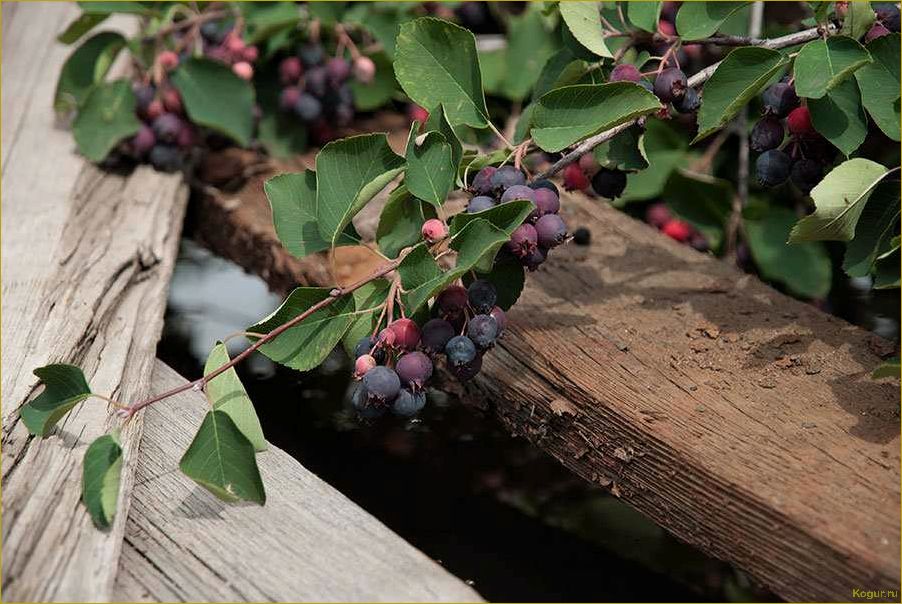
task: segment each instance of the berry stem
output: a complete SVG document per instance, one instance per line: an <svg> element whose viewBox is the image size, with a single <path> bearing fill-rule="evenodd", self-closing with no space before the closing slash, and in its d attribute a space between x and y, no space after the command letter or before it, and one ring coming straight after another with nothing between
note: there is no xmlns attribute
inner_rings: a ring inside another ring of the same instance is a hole
<svg viewBox="0 0 902 604"><path fill-rule="evenodd" d="M547 170L536 177L538 179L546 179L556 174L602 143L606 142L626 130L637 122L638 118L619 125L588 138L564 155ZM793 46L820 38L822 28L811 28L802 31L771 39L756 39L754 45L776 50ZM688 79L688 86L696 87L708 80L721 63L717 62L702 70ZM830 25L829 32L835 32L835 27ZM707 39L698 42L707 43Z"/></svg>
<svg viewBox="0 0 902 604"><path fill-rule="evenodd" d="M195 390L202 391L211 380L239 363L265 344L273 340L286 331L299 324L311 315L320 310L329 306L338 299L351 293L363 286L394 271L401 263L412 248L404 248L397 258L385 264L364 278L346 287L338 287L331 290L330 295L312 306L302 313L264 335L234 358L202 377L178 387L139 402L124 407L118 412L121 417L127 420L140 410L147 406L188 390ZM401 283L397 277L392 283ZM389 295L393 296L394 290Z"/></svg>

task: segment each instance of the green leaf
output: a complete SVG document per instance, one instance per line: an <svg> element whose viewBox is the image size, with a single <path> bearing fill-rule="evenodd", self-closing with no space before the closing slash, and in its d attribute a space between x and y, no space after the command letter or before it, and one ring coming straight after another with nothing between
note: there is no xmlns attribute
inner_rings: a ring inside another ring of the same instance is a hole
<svg viewBox="0 0 902 604"><path fill-rule="evenodd" d="M671 123L660 120L647 120L643 142L650 169L628 175L626 188L619 201L626 202L637 200L646 200L660 195L673 170L678 166L688 164L686 151L688 144L686 137L675 129Z"/></svg>
<svg viewBox="0 0 902 604"><path fill-rule="evenodd" d="M96 15L108 15L116 13L146 15L153 15L158 13L155 2L115 1L82 1L77 3L84 13Z"/></svg>
<svg viewBox="0 0 902 604"><path fill-rule="evenodd" d="M207 413L189 448L185 452L179 464L180 471L219 498L228 502L235 502L241 500L249 501L264 505L266 498L264 488L256 462L254 447L233 421L228 414L220 410L213 410Z"/></svg>
<svg viewBox="0 0 902 604"><path fill-rule="evenodd" d="M608 141L599 145L594 149L593 154L600 165L607 168L625 171L638 171L646 169L649 165L644 149L643 136L643 129L638 126L634 126Z"/></svg>
<svg viewBox="0 0 902 604"><path fill-rule="evenodd" d="M502 92L502 86L507 68L507 48L500 48L489 51L478 51L478 56L484 92L490 95L500 95Z"/></svg>
<svg viewBox="0 0 902 604"><path fill-rule="evenodd" d="M757 47L736 48L725 58L705 85L702 100L702 104L698 114L698 133L692 143L703 139L723 126L735 117L739 110L743 107L764 88L777 72L783 69L788 60L778 51Z"/></svg>
<svg viewBox="0 0 902 604"><path fill-rule="evenodd" d="M798 245L787 245L787 237L796 220L796 214L787 208L771 206L759 220L744 220L744 231L751 254L762 276L766 279L782 283L793 294L808 298L822 298L830 291L832 270L830 258L823 244L819 242L811 242Z"/></svg>
<svg viewBox="0 0 902 604"><path fill-rule="evenodd" d="M424 222L437 216L434 206L411 195L406 186L402 185L393 191L381 213L376 235L376 240L382 253L391 258L396 258L402 249L415 245L422 240L421 229Z"/></svg>
<svg viewBox="0 0 902 604"><path fill-rule="evenodd" d="M342 343L348 356L353 359L355 346L363 337L371 334L375 327L375 323L382 310L381 305L386 301L390 285L387 279L377 279L362 286L353 292L355 307L362 310L357 310L352 323L342 339Z"/></svg>
<svg viewBox="0 0 902 604"><path fill-rule="evenodd" d="M828 16L833 5L833 2L829 0L809 0L807 3L813 12L817 23L825 23Z"/></svg>
<svg viewBox="0 0 902 604"><path fill-rule="evenodd" d="M95 439L88 447L83 460L82 499L96 527L100 529L106 529L111 525L116 513L123 460L122 449L115 434L106 434Z"/></svg>
<svg viewBox="0 0 902 604"><path fill-rule="evenodd" d="M363 112L375 110L389 103L398 89L398 84L395 78L390 59L383 53L374 53L369 56L376 68L375 75L372 82L365 84L356 79L352 79L351 84L355 107L359 111Z"/></svg>
<svg viewBox="0 0 902 604"><path fill-rule="evenodd" d="M414 122L410 129L406 151L405 183L410 192L415 196L432 204L437 208L441 207L454 185L455 181L456 171L452 156L452 148L441 133L433 131L425 134L421 144L416 144L418 122Z"/></svg>
<svg viewBox="0 0 902 604"><path fill-rule="evenodd" d="M675 24L678 35L684 40L696 40L712 36L731 15L748 4L750 2L730 2L724 1L708 2L694 1L692 2L685 2L681 5L677 14Z"/></svg>
<svg viewBox="0 0 902 604"><path fill-rule="evenodd" d="M855 40L841 36L833 36L826 40L820 39L808 43L799 52L794 65L795 86L797 94L802 97L813 98L820 98L841 83L858 69L871 62L869 52Z"/></svg>
<svg viewBox="0 0 902 604"><path fill-rule="evenodd" d="M394 57L396 40L400 31L400 25L402 21L407 20L407 12L412 4L381 3L355 3L346 13L343 18L345 22L358 24L366 28L382 46L384 52L390 59Z"/></svg>
<svg viewBox="0 0 902 604"><path fill-rule="evenodd" d="M638 117L658 110L661 106L656 97L640 86L629 82L618 82L598 85L578 85L555 89L541 97L533 114L532 125L532 135L537 145L544 150L551 152L559 151L585 138Z"/></svg>
<svg viewBox="0 0 902 604"><path fill-rule="evenodd" d="M402 285L407 292L405 296L405 306L409 314L415 312L440 290L458 279L468 271L474 268L483 257L491 256L509 239L509 235L485 220L473 220L452 238L451 248L458 252L456 266L444 273L440 270L424 246L417 246L402 262L398 269L402 279Z"/></svg>
<svg viewBox="0 0 902 604"><path fill-rule="evenodd" d="M843 262L843 269L850 277L863 277L869 274L877 257L889 249L894 227L900 216L899 182L890 180L879 183L864 206L855 228L855 236L847 245Z"/></svg>
<svg viewBox="0 0 902 604"><path fill-rule="evenodd" d="M38 397L19 408L19 414L24 424L32 435L44 437L48 435L59 420L77 404L91 396L91 391L82 371L77 367L65 364L52 364L33 370L35 374L45 386L45 390Z"/></svg>
<svg viewBox="0 0 902 604"><path fill-rule="evenodd" d="M555 51L554 41L550 32L546 30L537 4L533 4L521 15L510 18L508 28L508 42L505 55L506 66L502 73L504 77L500 89L509 100L522 101L534 86L546 62Z"/></svg>
<svg viewBox="0 0 902 604"><path fill-rule="evenodd" d="M448 119L453 125L464 124L477 128L486 128L490 122L482 87L482 80L474 36L467 30L450 23L432 18L420 18L401 25L397 40L394 66L397 79L406 94L415 102L424 107L434 107L443 103Z"/></svg>
<svg viewBox="0 0 902 604"><path fill-rule="evenodd" d="M54 109L58 112L67 112L75 109L83 103L96 84L102 81L118 54L126 44L126 39L118 33L110 32L101 32L88 39L69 56L61 70L54 96Z"/></svg>
<svg viewBox="0 0 902 604"><path fill-rule="evenodd" d="M875 266L873 288L876 289L900 288L900 249L896 241L896 246L888 252L878 257Z"/></svg>
<svg viewBox="0 0 902 604"><path fill-rule="evenodd" d="M841 164L828 173L822 181L812 189L811 196L816 206L814 213L801 219L792 230L790 237L790 243L815 240L835 240L848 241L853 238L857 222L864 206L873 189L885 175L887 170L883 165L863 158L854 158Z"/></svg>
<svg viewBox="0 0 902 604"><path fill-rule="evenodd" d="M875 39L866 45L874 61L860 68L855 74L861 94L862 103L877 125L887 136L896 141L900 141L900 114L899 107L900 85L900 34L896 33Z"/></svg>
<svg viewBox="0 0 902 604"><path fill-rule="evenodd" d="M648 32L656 33L662 5L661 1L656 0L645 2L625 2L626 10L626 15L629 21L638 28Z"/></svg>
<svg viewBox="0 0 902 604"><path fill-rule="evenodd" d="M425 127L426 132L437 132L443 135L447 143L451 145L451 160L453 164L455 173L459 170L463 152L462 144L448 121L443 107L440 105L430 111Z"/></svg>
<svg viewBox="0 0 902 604"><path fill-rule="evenodd" d="M258 44L270 37L277 32L287 29L291 29L299 23L300 15L297 6L289 2L265 1L243 2L236 5L240 10L246 24L245 41L249 44Z"/></svg>
<svg viewBox="0 0 902 604"><path fill-rule="evenodd" d="M88 95L73 125L73 133L79 152L93 162L101 162L120 141L137 133L140 127L140 122L134 114L135 98L129 83L123 80L118 80L107 84L101 84L94 87Z"/></svg>
<svg viewBox="0 0 902 604"><path fill-rule="evenodd" d="M272 209L274 227L283 246L292 254L300 258L330 248L330 242L324 239L318 229L316 218L316 173L310 170L300 173L291 173L281 174L264 181L264 191ZM352 229L347 229L335 245L355 245L360 243Z"/></svg>
<svg viewBox="0 0 902 604"><path fill-rule="evenodd" d="M895 356L880 364L873 372L871 378L876 379L889 377L898 379L900 376L900 356Z"/></svg>
<svg viewBox="0 0 902 604"><path fill-rule="evenodd" d="M206 395L214 410L222 411L230 417L238 429L248 440L253 446L256 451L266 450L267 444L253 404L250 399L234 367L229 369L207 382L205 389ZM204 375L208 375L220 367L228 363L230 359L227 349L222 342L217 342L210 353L204 368Z"/></svg>
<svg viewBox="0 0 902 604"><path fill-rule="evenodd" d="M584 47L598 56L609 58L613 56L607 46L603 37L598 2L560 2L559 9L563 20L573 37Z"/></svg>
<svg viewBox="0 0 902 604"><path fill-rule="evenodd" d="M277 66L273 60L256 71L255 80L257 99L262 111L258 127L257 138L270 154L278 158L290 158L305 152L308 142L308 132L304 123L294 114L280 110L279 99L282 88L279 78Z"/></svg>
<svg viewBox="0 0 902 604"><path fill-rule="evenodd" d="M262 346L259 350L273 361L300 371L312 369L321 363L341 339L349 327L354 317L354 299L349 296L341 296L329 305L313 313L299 324L290 328L276 338ZM300 287L292 291L280 307L272 314L246 330L253 333L267 333L295 318L316 304L330 296L330 288L318 288Z"/></svg>
<svg viewBox="0 0 902 604"><path fill-rule="evenodd" d="M533 88L533 98L537 99L552 89L574 84L584 75L587 65L585 61L575 58L569 50L561 49L549 58L546 62Z"/></svg>
<svg viewBox="0 0 902 604"><path fill-rule="evenodd" d="M316 180L317 184L316 213L318 228L323 238L335 246L352 219L367 203L401 172L404 166L404 159L394 153L389 145L385 134L380 133L355 136L330 142L316 156Z"/></svg>
<svg viewBox="0 0 902 604"><path fill-rule="evenodd" d="M251 84L235 75L230 68L220 62L198 58L190 58L171 73L170 79L181 95L188 115L192 122L215 130L233 139L242 147L250 144L253 132L253 108L255 101L254 89Z"/></svg>
<svg viewBox="0 0 902 604"><path fill-rule="evenodd" d="M82 13L79 17L70 24L65 31L56 38L60 43L68 45L74 43L90 30L108 18L109 14L100 14Z"/></svg>
<svg viewBox="0 0 902 604"><path fill-rule="evenodd" d="M725 180L684 170L676 170L670 177L665 188L664 195L667 205L677 216L690 223L703 233L712 249L718 249L722 243L724 231L731 212L731 207L734 191L730 182Z"/></svg>
<svg viewBox="0 0 902 604"><path fill-rule="evenodd" d="M494 285L498 294L496 304L505 311L509 310L516 302L521 294L525 283L525 269L519 260L511 254L499 254L489 272L477 272L478 278L487 280ZM463 276L464 285L468 285L474 280L469 272Z"/></svg>
<svg viewBox="0 0 902 604"><path fill-rule="evenodd" d="M524 108L519 117L516 124L513 141L514 144L520 144L530 137L531 131L531 125L532 115L537 105L535 103L531 103Z"/></svg>
<svg viewBox="0 0 902 604"><path fill-rule="evenodd" d="M346 6L346 2L334 0L326 1L308 2L307 7L311 16L326 25L333 25L340 22Z"/></svg>
<svg viewBox="0 0 902 604"><path fill-rule="evenodd" d="M870 2L849 2L846 6L846 12L840 33L853 39L858 40L868 31L875 20L875 13Z"/></svg>
<svg viewBox="0 0 902 604"><path fill-rule="evenodd" d="M844 155L848 156L857 149L864 141L867 133L867 117L862 106L858 86L855 79L847 79L824 96L819 99L809 99L808 106L814 128L840 150Z"/></svg>

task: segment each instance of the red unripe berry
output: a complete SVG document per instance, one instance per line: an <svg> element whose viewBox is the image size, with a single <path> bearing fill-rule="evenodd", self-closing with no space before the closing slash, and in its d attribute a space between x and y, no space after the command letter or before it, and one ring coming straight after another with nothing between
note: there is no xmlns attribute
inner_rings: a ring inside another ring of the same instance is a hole
<svg viewBox="0 0 902 604"><path fill-rule="evenodd" d="M467 289L460 285L451 285L438 294L435 300L435 305L439 316L449 321L453 321L462 315L468 304L468 293Z"/></svg>
<svg viewBox="0 0 902 604"><path fill-rule="evenodd" d="M701 44L686 44L681 46L681 48L686 54L688 58L695 59L700 59L703 51L703 48Z"/></svg>
<svg viewBox="0 0 902 604"><path fill-rule="evenodd" d="M181 97L178 91L174 88L166 88L161 95L162 104L166 111L179 114L183 113L183 105Z"/></svg>
<svg viewBox="0 0 902 604"><path fill-rule="evenodd" d="M301 90L296 86L290 86L285 88L284 88L280 94L279 105L282 110L288 112L293 111L296 104L301 95Z"/></svg>
<svg viewBox="0 0 902 604"><path fill-rule="evenodd" d="M357 379L361 379L367 372L375 367L377 363L374 357L368 354L364 354L357 358L355 362L355 366L354 375Z"/></svg>
<svg viewBox="0 0 902 604"><path fill-rule="evenodd" d="M280 79L283 85L292 84L296 83L299 79L303 72L302 62L301 62L300 58L292 56L285 59L279 64L279 73Z"/></svg>
<svg viewBox="0 0 902 604"><path fill-rule="evenodd" d="M664 225L671 221L672 217L670 212L665 203L656 203L649 206L646 211L645 218L647 223L659 229L663 229Z"/></svg>
<svg viewBox="0 0 902 604"><path fill-rule="evenodd" d="M247 80L251 80L253 77L253 68L248 62L244 61L236 62L232 67L232 69L235 74L242 79Z"/></svg>
<svg viewBox="0 0 902 604"><path fill-rule="evenodd" d="M790 112L787 118L788 127L790 132L797 136L805 136L815 133L811 120L810 113L807 107L803 106L795 109Z"/></svg>
<svg viewBox="0 0 902 604"><path fill-rule="evenodd" d="M246 46L242 38L233 32L230 32L223 43L223 45L231 54L238 54L242 52Z"/></svg>
<svg viewBox="0 0 902 604"><path fill-rule="evenodd" d="M680 242L685 242L692 236L693 228L687 223L677 219L672 219L663 226L662 232L673 239Z"/></svg>
<svg viewBox="0 0 902 604"><path fill-rule="evenodd" d="M438 219L433 218L428 220L422 225L421 232L423 239L429 243L434 243L446 238L448 234L448 229L445 223Z"/></svg>
<svg viewBox="0 0 902 604"><path fill-rule="evenodd" d="M669 36L672 36L676 35L676 29L674 24L664 19L660 19L658 22L658 31L662 34Z"/></svg>
<svg viewBox="0 0 902 604"><path fill-rule="evenodd" d="M176 142L177 146L183 149L187 149L193 147L196 143L196 132L194 128L188 124L183 124L182 128L180 128L176 138Z"/></svg>
<svg viewBox="0 0 902 604"><path fill-rule="evenodd" d="M162 101L158 99L153 99L155 100L151 101L146 110L145 115L148 121L152 121L161 115L166 112Z"/></svg>
<svg viewBox="0 0 902 604"><path fill-rule="evenodd" d="M408 117L411 121L418 121L424 123L428 120L429 114L427 110L420 106L415 104L410 104L407 109Z"/></svg>
<svg viewBox="0 0 902 604"><path fill-rule="evenodd" d="M169 50L165 50L158 55L157 60L161 67L166 71L170 71L179 65L179 56L173 51Z"/></svg>
<svg viewBox="0 0 902 604"><path fill-rule="evenodd" d="M364 84L368 84L372 82L375 76L376 71L376 67L373 61L368 57L364 56L360 56L353 61L352 71L355 79Z"/></svg>
<svg viewBox="0 0 902 604"><path fill-rule="evenodd" d="M589 185L589 180L578 164L570 164L565 168L563 176L564 186L567 191L577 190L585 190Z"/></svg>
<svg viewBox="0 0 902 604"><path fill-rule="evenodd" d="M393 341L391 345L396 348L407 350L414 350L420 342L421 334L420 330L415 321L405 318L395 320L385 329L393 334Z"/></svg>
<svg viewBox="0 0 902 604"><path fill-rule="evenodd" d="M252 63L258 59L259 55L259 49L255 46L251 45L244 48L241 54L243 60Z"/></svg>
<svg viewBox="0 0 902 604"><path fill-rule="evenodd" d="M639 70L634 64L624 63L615 66L611 72L609 79L610 82L624 81L635 82L639 82L642 78L641 72Z"/></svg>
<svg viewBox="0 0 902 604"><path fill-rule="evenodd" d="M867 43L873 40L891 34L890 30L886 28L883 24L878 22L873 25L864 36L864 42Z"/></svg>
<svg viewBox="0 0 902 604"><path fill-rule="evenodd" d="M595 173L600 167L593 153L586 153L579 158L578 165L587 176Z"/></svg>

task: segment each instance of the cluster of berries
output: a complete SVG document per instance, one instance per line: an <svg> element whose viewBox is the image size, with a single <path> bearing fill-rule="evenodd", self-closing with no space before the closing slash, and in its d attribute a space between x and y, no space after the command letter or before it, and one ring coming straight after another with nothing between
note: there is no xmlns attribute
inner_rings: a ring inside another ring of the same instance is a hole
<svg viewBox="0 0 902 604"><path fill-rule="evenodd" d="M493 167L488 165L477 173L469 189L475 194L469 202L465 212L473 214L489 210L498 204L516 200L529 200L536 206L522 224L513 231L506 247L528 270L535 271L547 258L548 252L565 241L568 234L566 225L558 214L560 207L559 191L551 181L541 179L528 184L524 173L512 166Z"/></svg>
<svg viewBox="0 0 902 604"><path fill-rule="evenodd" d="M451 285L437 296L432 308L433 317L420 328L412 319L404 318L395 320L373 337L366 336L356 344L354 376L360 381L352 396L352 406L362 417L370 419L379 417L389 410L400 416L411 417L423 409L426 403L425 388L437 363L444 363L451 374L463 382L472 378L481 370L483 353L492 348L505 327L506 319L504 311L496 305L497 293L494 286L486 280L474 280L467 289L460 285Z"/></svg>
<svg viewBox="0 0 902 604"><path fill-rule="evenodd" d="M240 35L234 31L233 26L230 22L222 21L207 21L201 27L200 31L203 42L203 50L206 57L228 65L237 76L248 81L252 80L254 73L254 64L260 55L257 46L247 45Z"/></svg>
<svg viewBox="0 0 902 604"><path fill-rule="evenodd" d="M769 187L780 185L790 179L799 190L806 194L823 178L825 164L831 162L835 153L831 146L813 127L809 110L806 106L800 106L800 100L791 84L787 82L780 82L773 85L763 93L764 115L756 124L750 135L749 143L751 148L760 154L756 161L756 175L760 184ZM790 135L789 140L784 143L787 128Z"/></svg>
<svg viewBox="0 0 902 604"><path fill-rule="evenodd" d="M322 43L309 41L299 47L297 54L282 59L279 65L279 76L282 87L279 99L280 110L295 115L309 127L314 138L321 144L336 138L333 126L344 127L350 124L355 114L353 92L349 81L352 76L361 83L370 84L375 76L375 65L369 57L359 55L351 62L339 56L328 57Z"/></svg>
<svg viewBox="0 0 902 604"><path fill-rule="evenodd" d="M657 202L647 206L645 214L645 222L659 229L662 233L679 242L687 244L699 251L709 251L709 245L705 236L689 223L674 217L664 203Z"/></svg>
<svg viewBox="0 0 902 604"><path fill-rule="evenodd" d="M686 74L678 68L673 67L664 69L657 74L653 83L649 82L642 74L637 67L631 64L625 63L616 65L612 70L609 78L609 82L627 81L637 83L656 95L664 103L670 103L674 110L680 113L693 113L698 110L701 104L701 99L697 90L689 86Z"/></svg>

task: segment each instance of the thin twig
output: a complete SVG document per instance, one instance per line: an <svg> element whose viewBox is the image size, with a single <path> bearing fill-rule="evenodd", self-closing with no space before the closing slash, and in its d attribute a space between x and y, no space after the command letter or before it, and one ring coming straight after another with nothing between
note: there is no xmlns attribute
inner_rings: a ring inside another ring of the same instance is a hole
<svg viewBox="0 0 902 604"><path fill-rule="evenodd" d="M588 138L562 157L544 172L538 175L537 179L548 178L559 172L599 145L613 138L633 125L637 122L637 118ZM772 39L762 41L756 45L772 49L779 49L793 46L819 38L822 28L812 28ZM688 85L695 88L709 79L721 62L717 62L700 71L688 79ZM831 25L830 31L836 31ZM698 42L705 43L706 39Z"/></svg>
<svg viewBox="0 0 902 604"><path fill-rule="evenodd" d="M311 315L320 310L327 307L340 298L350 294L361 287L379 278L383 277L397 268L412 248L407 248L401 252L397 258L387 263L362 279L346 287L340 287L333 289L328 297L315 304L302 313L266 334L231 360L201 378L129 406L122 409L118 412L121 418L129 419L138 411L147 406L188 390L203 390L207 383L222 373L235 366L265 344L273 340L286 331L299 324Z"/></svg>
<svg viewBox="0 0 902 604"><path fill-rule="evenodd" d="M180 21L175 22L168 26L162 28L153 34L142 38L142 42L147 43L151 43L170 34L198 25L198 26L206 22L222 18L228 16L228 11L222 10L212 10L200 14Z"/></svg>

